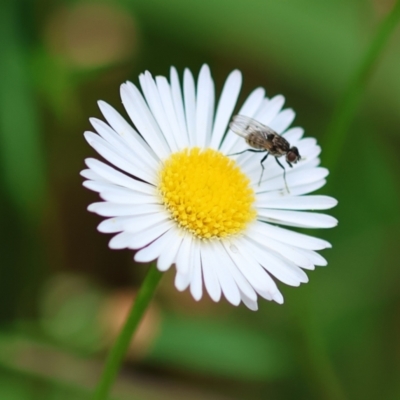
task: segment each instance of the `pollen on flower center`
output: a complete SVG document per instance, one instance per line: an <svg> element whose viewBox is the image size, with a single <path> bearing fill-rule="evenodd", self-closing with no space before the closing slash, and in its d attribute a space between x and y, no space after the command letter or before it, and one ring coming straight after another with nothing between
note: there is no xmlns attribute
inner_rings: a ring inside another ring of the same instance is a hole
<svg viewBox="0 0 400 400"><path fill-rule="evenodd" d="M250 221L255 220L256 212L253 206L255 195L253 190L250 186L250 181L233 160L217 151L210 149L202 150L196 147L172 154L164 163L160 176L159 189L164 204L171 214L172 218L183 228L204 239L226 237L240 233Z"/></svg>

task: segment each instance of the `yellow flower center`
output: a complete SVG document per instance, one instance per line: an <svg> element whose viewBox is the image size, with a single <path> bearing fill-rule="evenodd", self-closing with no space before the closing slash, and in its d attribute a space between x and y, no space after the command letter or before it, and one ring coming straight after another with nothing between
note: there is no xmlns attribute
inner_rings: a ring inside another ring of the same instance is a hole
<svg viewBox="0 0 400 400"><path fill-rule="evenodd" d="M248 223L256 218L256 212L253 206L255 195L248 178L240 169L235 162L217 151L210 149L202 150L196 147L189 149L185 149L172 155L166 160L160 173L159 189L164 204L171 214L172 218L182 227L202 239L221 238L237 234L244 230Z"/></svg>

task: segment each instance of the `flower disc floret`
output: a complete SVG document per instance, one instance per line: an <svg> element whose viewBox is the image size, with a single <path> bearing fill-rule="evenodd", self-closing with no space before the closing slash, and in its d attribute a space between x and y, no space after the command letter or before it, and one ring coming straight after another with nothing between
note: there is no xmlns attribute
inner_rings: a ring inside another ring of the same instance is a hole
<svg viewBox="0 0 400 400"><path fill-rule="evenodd" d="M159 188L164 204L171 214L172 218L182 227L202 239L221 238L239 234L246 228L247 224L255 219L257 213L253 207L255 195L248 178L240 169L234 161L221 153L212 149L201 150L196 147L174 153L166 160L160 173L160 179Z"/></svg>

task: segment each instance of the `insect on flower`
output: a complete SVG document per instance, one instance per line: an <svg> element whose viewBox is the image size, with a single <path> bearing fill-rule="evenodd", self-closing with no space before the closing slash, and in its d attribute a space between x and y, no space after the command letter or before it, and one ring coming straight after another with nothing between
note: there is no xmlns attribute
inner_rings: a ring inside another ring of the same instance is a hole
<svg viewBox="0 0 400 400"><path fill-rule="evenodd" d="M260 162L262 170L258 185L260 185L264 170L264 163L270 153L275 159L278 164L284 171L284 180L287 191L290 193L286 180L286 170L279 160L280 157L285 155L286 161L290 167L301 159L298 149L294 146L291 147L288 141L272 129L249 117L241 115L236 115L233 118L229 126L232 131L245 139L246 143L253 149L247 149L238 153L230 154L231 155L237 155L246 152L261 153L266 152L266 155L262 158Z"/></svg>
<svg viewBox="0 0 400 400"><path fill-rule="evenodd" d="M189 69L185 70L182 85L175 67L171 67L169 80L165 77L154 78L148 71L139 76L139 85L129 82L123 83L120 90L122 102L133 126L109 104L99 101L99 107L107 123L95 118L90 119L94 132L85 131L85 138L102 159L86 158L87 167L82 172L85 187L98 193L102 200L91 204L87 210L105 218L98 226L99 232L111 234L110 249L135 249L135 261L139 263L155 262L159 272L176 267L175 286L179 291L189 290L196 302L207 293L215 303L223 297L233 305L245 304L250 310L257 310L259 297L282 304L284 300L276 281L295 286L308 282L306 271L328 263L317 251L332 246L324 240L286 229L291 226L299 228L330 228L336 226L338 220L326 214L315 214L305 210L326 210L338 203L333 197L307 194L324 186L329 171L319 166L320 147L313 138L302 138L302 128L289 128L295 112L282 110L284 99L281 95L271 99L266 98L264 89L256 88L241 106L237 103L242 83L242 74L237 70L232 72L224 84L220 98L217 102L214 82L208 65L201 67L197 83ZM271 153L285 166L284 155L292 163L300 158L298 151L290 146L298 146L301 153L301 166L289 177L289 187L297 196L280 196L287 193L280 169L269 156L273 171L260 178L260 159ZM257 110L256 118L270 126L272 130L246 117L236 116L230 127L239 134L226 133L232 112L236 106L243 110ZM240 157L234 163L227 155L251 148L262 153Z"/></svg>

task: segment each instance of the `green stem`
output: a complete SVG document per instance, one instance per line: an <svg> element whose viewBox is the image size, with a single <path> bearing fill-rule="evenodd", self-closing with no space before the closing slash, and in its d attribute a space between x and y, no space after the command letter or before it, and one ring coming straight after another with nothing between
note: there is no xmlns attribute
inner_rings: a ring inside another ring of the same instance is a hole
<svg viewBox="0 0 400 400"><path fill-rule="evenodd" d="M157 269L154 262L148 272L135 300L129 315L116 341L110 351L100 380L93 398L95 400L103 400L107 399L109 392L121 365L132 338L154 294L162 275Z"/></svg>
<svg viewBox="0 0 400 400"><path fill-rule="evenodd" d="M337 165L338 156L345 143L346 135L366 87L369 78L374 68L379 60L379 57L400 19L400 0L398 0L386 17L381 23L374 38L373 38L365 55L356 71L334 113L326 134L323 146L325 150L324 165L331 170Z"/></svg>

